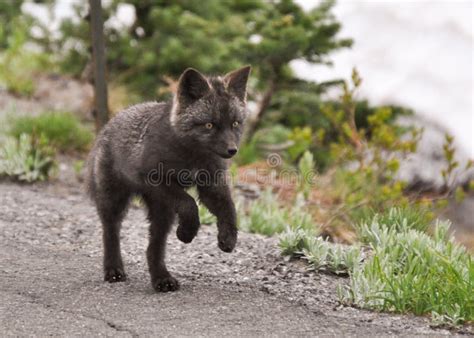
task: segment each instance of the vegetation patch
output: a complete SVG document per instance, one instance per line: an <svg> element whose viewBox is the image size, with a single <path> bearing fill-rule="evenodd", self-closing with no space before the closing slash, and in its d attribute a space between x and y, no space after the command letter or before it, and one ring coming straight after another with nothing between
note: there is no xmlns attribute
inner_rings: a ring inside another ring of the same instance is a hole
<svg viewBox="0 0 474 338"><path fill-rule="evenodd" d="M303 201L299 200L292 206L283 206L276 198L271 190L265 190L259 199L250 203L248 207L238 208L241 212L239 219L239 228L245 231L253 233L258 233L270 236L274 234L283 232L288 227L297 227L303 229L314 229L315 227L312 217L306 210Z"/></svg>
<svg viewBox="0 0 474 338"><path fill-rule="evenodd" d="M400 209L392 209L388 213L371 217L360 223L358 227L359 238L368 249L363 251L359 246L343 247L329 243L301 229L288 229L280 238L280 245L283 254L301 256L307 259L313 269L341 273L347 273L350 277L349 285L339 286L338 291L341 302L363 308L403 313L411 312L418 315L430 314L434 322L444 324L457 325L474 320L474 263L471 256L463 246L455 243L449 235L449 222L437 222L431 236L422 230L428 227L420 222L424 217L405 213Z"/></svg>
<svg viewBox="0 0 474 338"><path fill-rule="evenodd" d="M316 271L323 271L333 273L339 275L346 275L363 261L364 253L360 246L350 246L330 243L320 237L316 237L314 231L310 231L299 228L295 229L289 228L280 236L279 245L283 255L288 256L302 257L307 260L311 268Z"/></svg>
<svg viewBox="0 0 474 338"><path fill-rule="evenodd" d="M4 36L4 28L0 28L0 84L4 86L7 90L16 95L29 97L33 95L35 91L35 84L34 79L36 74L47 69L52 70L53 66L50 56L46 53L35 51L25 47L29 41L29 34L28 32L31 27L31 18L25 17L15 17L11 23L11 31L8 37ZM4 4L3 7L9 7L9 4Z"/></svg>
<svg viewBox="0 0 474 338"><path fill-rule="evenodd" d="M55 165L54 156L54 150L49 146L44 138L36 138L26 134L21 134L19 138L7 137L0 147L0 177L4 178L8 178L19 181L26 182L43 181L48 179Z"/></svg>
<svg viewBox="0 0 474 338"><path fill-rule="evenodd" d="M77 117L70 113L64 112L46 112L36 116L30 116L10 117L7 129L7 134L19 138L21 134L34 135L46 139L50 144L61 152L76 151L83 151L87 150L93 139L93 134L90 130L83 126Z"/></svg>

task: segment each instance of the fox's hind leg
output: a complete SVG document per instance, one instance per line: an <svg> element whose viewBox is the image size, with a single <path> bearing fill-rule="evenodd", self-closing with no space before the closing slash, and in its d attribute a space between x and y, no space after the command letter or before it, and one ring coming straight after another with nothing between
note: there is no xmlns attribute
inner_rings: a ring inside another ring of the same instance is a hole
<svg viewBox="0 0 474 338"><path fill-rule="evenodd" d="M147 251L147 257L152 286L156 291L161 292L176 291L179 287L179 283L168 271L165 262L165 256L166 240L175 218L175 211L173 203L168 199L152 194L148 194L143 196L148 209L148 217L150 221L150 234L149 245Z"/></svg>
<svg viewBox="0 0 474 338"><path fill-rule="evenodd" d="M97 187L96 196L95 200L98 213L102 223L103 229L103 238L104 256L103 260L104 276L104 280L110 282L120 282L126 279L120 248L120 233L121 223L125 215L130 197L130 193L123 188L109 182Z"/></svg>

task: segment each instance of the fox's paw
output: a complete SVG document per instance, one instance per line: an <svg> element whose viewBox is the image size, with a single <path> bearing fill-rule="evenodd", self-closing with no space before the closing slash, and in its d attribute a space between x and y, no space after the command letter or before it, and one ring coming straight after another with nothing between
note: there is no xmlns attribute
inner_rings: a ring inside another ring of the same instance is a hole
<svg viewBox="0 0 474 338"><path fill-rule="evenodd" d="M104 281L107 281L111 283L118 282L122 282L126 280L126 275L123 268L106 268L104 272Z"/></svg>
<svg viewBox="0 0 474 338"><path fill-rule="evenodd" d="M179 289L179 284L177 280L173 277L171 276L167 276L169 277L159 278L152 282L153 287L155 291L160 292L171 292L175 291Z"/></svg>
<svg viewBox="0 0 474 338"><path fill-rule="evenodd" d="M187 244L191 242L196 236L198 232L199 228L199 226L192 227L188 227L181 225L179 225L176 232L177 238L181 241Z"/></svg>
<svg viewBox="0 0 474 338"><path fill-rule="evenodd" d="M235 247L237 240L237 229L233 228L227 228L219 230L218 237L218 245L221 250L228 253L232 252Z"/></svg>

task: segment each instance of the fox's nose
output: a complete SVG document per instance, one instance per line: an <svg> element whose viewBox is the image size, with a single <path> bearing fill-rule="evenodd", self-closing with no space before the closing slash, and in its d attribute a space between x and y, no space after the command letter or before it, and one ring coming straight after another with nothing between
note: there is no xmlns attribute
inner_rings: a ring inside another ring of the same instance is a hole
<svg viewBox="0 0 474 338"><path fill-rule="evenodd" d="M234 155L237 153L237 148L229 148L227 151L229 155L233 156Z"/></svg>

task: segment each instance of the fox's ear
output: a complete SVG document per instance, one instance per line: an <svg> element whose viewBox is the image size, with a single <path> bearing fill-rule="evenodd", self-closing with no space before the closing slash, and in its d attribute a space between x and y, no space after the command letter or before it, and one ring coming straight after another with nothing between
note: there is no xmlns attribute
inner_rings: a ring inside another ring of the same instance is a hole
<svg viewBox="0 0 474 338"><path fill-rule="evenodd" d="M184 103L190 103L199 99L206 95L210 91L210 87L208 82L204 76L198 71L192 68L187 68L182 74L179 79L177 93L178 101Z"/></svg>
<svg viewBox="0 0 474 338"><path fill-rule="evenodd" d="M225 75L224 80L225 86L226 84L227 89L243 101L247 100L246 99L246 87L249 75L251 70L251 66L246 66L231 72Z"/></svg>

